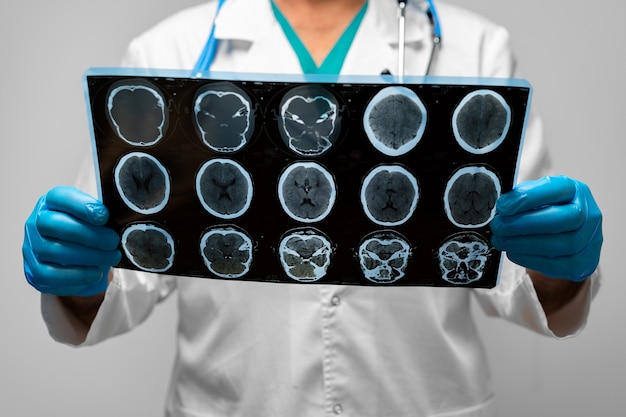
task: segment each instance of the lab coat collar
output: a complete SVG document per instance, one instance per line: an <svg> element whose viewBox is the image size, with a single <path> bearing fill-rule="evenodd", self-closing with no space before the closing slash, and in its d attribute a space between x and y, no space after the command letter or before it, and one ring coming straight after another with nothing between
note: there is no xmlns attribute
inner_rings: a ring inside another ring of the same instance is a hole
<svg viewBox="0 0 626 417"><path fill-rule="evenodd" d="M269 0L228 0L224 4L216 21L215 35L217 39L227 39L247 41L252 43L264 32L268 25L272 25L274 19ZM398 40L397 27L398 23L397 2L393 0L369 0L368 9L363 21L360 32L365 32L365 36L372 39L376 38L383 41L389 45L397 46ZM418 4L410 1L406 14L406 44L420 42L426 36L427 22Z"/></svg>
<svg viewBox="0 0 626 417"><path fill-rule="evenodd" d="M215 38L222 40L236 40L247 41L252 43L257 40L260 34L264 33L267 25L271 25L274 19L269 0L228 0L224 4L215 22Z"/></svg>

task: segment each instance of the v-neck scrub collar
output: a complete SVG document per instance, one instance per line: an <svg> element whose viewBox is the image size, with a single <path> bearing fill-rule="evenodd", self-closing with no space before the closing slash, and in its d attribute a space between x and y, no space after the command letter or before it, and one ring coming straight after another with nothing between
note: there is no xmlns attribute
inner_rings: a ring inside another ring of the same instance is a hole
<svg viewBox="0 0 626 417"><path fill-rule="evenodd" d="M271 2L274 14L283 31L299 60L303 73L308 74L338 74L341 70L346 56L367 9L368 2L366 1L326 57L320 66L318 67L311 55L293 28L282 13L273 0Z"/></svg>

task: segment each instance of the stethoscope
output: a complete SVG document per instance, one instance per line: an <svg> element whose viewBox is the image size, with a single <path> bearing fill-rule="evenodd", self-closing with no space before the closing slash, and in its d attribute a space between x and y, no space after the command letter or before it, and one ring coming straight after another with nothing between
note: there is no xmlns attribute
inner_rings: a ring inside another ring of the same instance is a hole
<svg viewBox="0 0 626 417"><path fill-rule="evenodd" d="M433 0L424 0L426 7L424 11L429 21L431 28L432 47L427 66L425 71L425 75L429 75L438 49L441 49L442 31L438 13ZM404 76L405 64L404 65L405 49L405 15L407 0L398 0L398 15L399 22L398 26L399 30L398 37L398 74L400 77Z"/></svg>
<svg viewBox="0 0 626 417"><path fill-rule="evenodd" d="M441 27L436 7L435 6L433 0L424 0L425 4L425 8L424 12L428 18L431 28L432 49L426 69L425 75L429 75L436 56L437 50L441 48ZM217 49L218 41L215 36L215 21L222 7L226 0L218 0L217 8L208 39L201 53L193 70L194 74L209 70ZM406 20L405 16L407 0L398 0L398 45L398 76L402 77L404 74L405 66L404 62L405 56L405 34Z"/></svg>

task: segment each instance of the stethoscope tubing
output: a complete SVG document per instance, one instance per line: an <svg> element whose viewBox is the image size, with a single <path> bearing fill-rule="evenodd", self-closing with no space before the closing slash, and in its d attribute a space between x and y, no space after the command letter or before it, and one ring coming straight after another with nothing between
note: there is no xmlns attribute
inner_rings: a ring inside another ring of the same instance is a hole
<svg viewBox="0 0 626 417"><path fill-rule="evenodd" d="M215 36L215 30L216 26L215 22L220 11L226 0L218 0L217 8L215 14L207 41L197 61L193 71L196 73L208 70L213 62L217 49L218 44L217 39Z"/></svg>

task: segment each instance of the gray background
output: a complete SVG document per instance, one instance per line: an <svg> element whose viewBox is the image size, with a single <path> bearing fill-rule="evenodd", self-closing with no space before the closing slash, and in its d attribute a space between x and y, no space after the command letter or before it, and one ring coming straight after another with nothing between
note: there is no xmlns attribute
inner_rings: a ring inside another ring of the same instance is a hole
<svg viewBox="0 0 626 417"><path fill-rule="evenodd" d="M168 1L156 0L89 2L75 0L18 2L13 0L0 5L0 54L2 58L0 112L3 129L0 155L1 241L4 289L0 303L0 415L103 416L118 415L161 416L172 361L176 313L175 298L168 300L136 331L91 348L75 349L51 342L40 317L38 293L23 280L20 249L24 222L38 197L55 184L72 184L81 157L90 152L81 78L88 66L117 66L128 40L178 9L201 2L197 0ZM621 175L624 154L623 121L626 70L623 59L625 31L622 19L626 6L617 0L573 1L454 0L509 27L524 76L535 86L534 105L542 115L557 171L588 182L604 212L605 244L603 254L604 285L594 304L588 327L580 337L563 341L550 340L499 320L487 319L477 310L477 317L490 357L502 416L613 416L623 409L626 373L623 293L626 289L621 261L624 233L622 187L615 175Z"/></svg>

